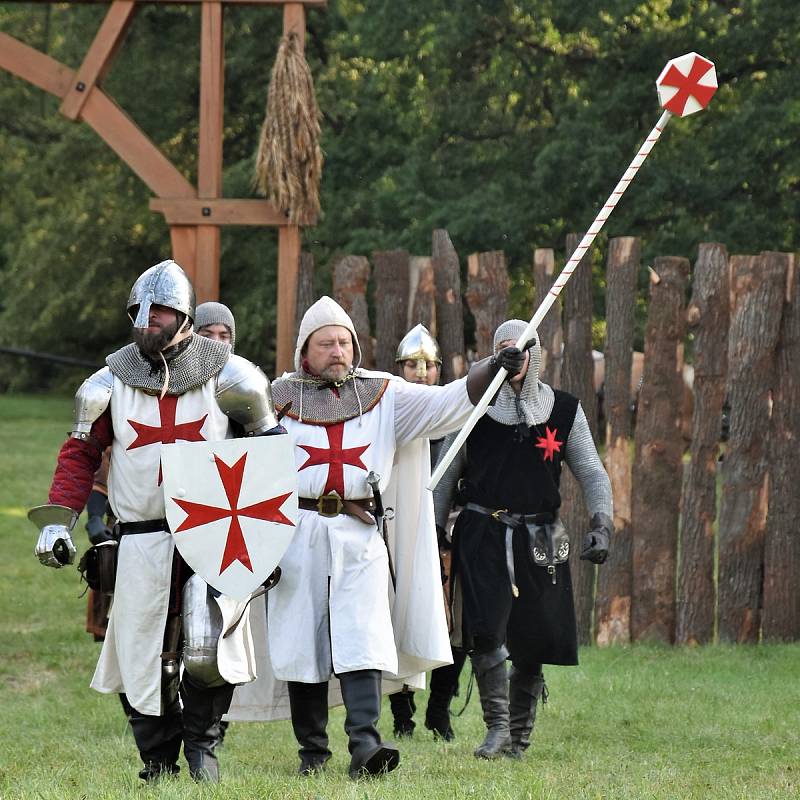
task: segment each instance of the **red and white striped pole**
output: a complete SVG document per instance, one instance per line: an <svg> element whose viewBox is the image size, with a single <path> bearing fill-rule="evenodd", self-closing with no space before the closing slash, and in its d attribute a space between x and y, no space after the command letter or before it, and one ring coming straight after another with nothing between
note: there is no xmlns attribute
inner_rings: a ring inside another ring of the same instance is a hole
<svg viewBox="0 0 800 800"><path fill-rule="evenodd" d="M530 339L566 284L656 143L672 115L687 116L706 107L717 87L714 64L696 53L690 53L668 62L656 82L660 101L664 111L603 206L515 345L520 348ZM428 488L433 490L452 461L506 378L507 371L501 368L474 409L454 442L443 456L431 477Z"/></svg>

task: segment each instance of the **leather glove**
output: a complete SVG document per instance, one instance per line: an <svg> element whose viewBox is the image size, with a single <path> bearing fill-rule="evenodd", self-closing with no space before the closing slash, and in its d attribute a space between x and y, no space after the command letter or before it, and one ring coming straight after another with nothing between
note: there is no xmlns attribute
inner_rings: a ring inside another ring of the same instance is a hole
<svg viewBox="0 0 800 800"><path fill-rule="evenodd" d="M590 523L592 529L585 534L580 559L589 561L596 564L603 564L608 557L610 538L613 531L613 522L606 514L599 512L592 516Z"/></svg>
<svg viewBox="0 0 800 800"><path fill-rule="evenodd" d="M502 368L506 370L508 374L506 379L509 380L515 376L523 369L525 363L526 351L513 346L504 348L491 357L489 364L495 375Z"/></svg>
<svg viewBox="0 0 800 800"><path fill-rule="evenodd" d="M93 546L105 542L115 540L110 528L105 523L103 517L97 516L90 516L87 521L86 528L89 540Z"/></svg>
<svg viewBox="0 0 800 800"><path fill-rule="evenodd" d="M35 553L42 564L49 567L58 568L73 563L76 555L76 549L71 538L70 530L66 525L52 524L43 527L40 533L35 550Z"/></svg>

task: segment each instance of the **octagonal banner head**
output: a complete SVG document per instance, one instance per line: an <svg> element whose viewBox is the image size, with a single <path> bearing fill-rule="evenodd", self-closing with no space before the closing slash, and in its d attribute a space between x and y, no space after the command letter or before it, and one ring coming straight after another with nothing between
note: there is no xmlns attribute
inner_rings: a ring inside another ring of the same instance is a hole
<svg viewBox="0 0 800 800"><path fill-rule="evenodd" d="M656 81L660 105L665 109L680 117L687 116L703 109L707 106L718 87L716 72L714 63L694 52L669 60Z"/></svg>

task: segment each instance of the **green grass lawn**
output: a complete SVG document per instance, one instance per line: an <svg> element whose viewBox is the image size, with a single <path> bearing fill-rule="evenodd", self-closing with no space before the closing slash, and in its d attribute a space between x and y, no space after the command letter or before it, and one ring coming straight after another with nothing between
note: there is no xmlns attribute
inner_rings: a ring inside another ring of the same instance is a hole
<svg viewBox="0 0 800 800"><path fill-rule="evenodd" d="M383 779L353 783L346 778L348 760L341 708L332 712L330 727L334 756L325 775L308 779L295 778L296 748L289 723L232 724L221 759L223 778L220 786L196 788L184 771L177 780L146 788L136 777L140 764L117 699L92 692L88 687L99 646L83 631L85 603L74 567L56 571L41 567L33 555L36 532L25 516L28 507L45 502L56 455L71 421L70 398L0 397L0 537L3 547L0 575L3 601L0 615L0 799L15 798L297 798L385 798L389 799L514 798L800 798L800 645L720 646L692 649L639 647L582 650L580 667L546 669L552 700L540 713L533 747L523 761L478 762L471 753L483 735L477 691L464 715L455 721L457 740L450 744L435 743L421 725L426 698L418 696L417 731L412 739L401 742L401 768ZM391 717L386 700L381 726L385 736L391 734ZM75 539L80 551L86 542L82 519Z"/></svg>

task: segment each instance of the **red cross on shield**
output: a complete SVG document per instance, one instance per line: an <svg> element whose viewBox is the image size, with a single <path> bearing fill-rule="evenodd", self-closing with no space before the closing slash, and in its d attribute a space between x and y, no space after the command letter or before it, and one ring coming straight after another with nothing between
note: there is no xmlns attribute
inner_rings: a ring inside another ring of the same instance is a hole
<svg viewBox="0 0 800 800"><path fill-rule="evenodd" d="M714 63L693 51L669 61L657 79L656 83L660 103L663 108L680 117L687 116L703 109L707 106L718 87Z"/></svg>
<svg viewBox="0 0 800 800"><path fill-rule="evenodd" d="M288 434L212 442L197 442L162 445L163 488L166 514L176 547L189 566L209 584L224 594L238 600L245 599L266 580L280 561L294 533L298 506L293 447Z"/></svg>

